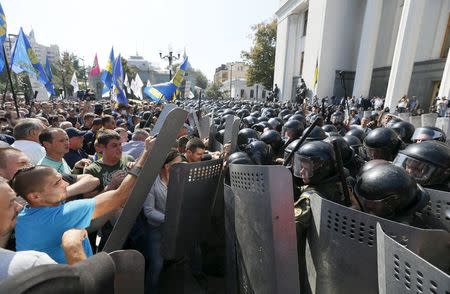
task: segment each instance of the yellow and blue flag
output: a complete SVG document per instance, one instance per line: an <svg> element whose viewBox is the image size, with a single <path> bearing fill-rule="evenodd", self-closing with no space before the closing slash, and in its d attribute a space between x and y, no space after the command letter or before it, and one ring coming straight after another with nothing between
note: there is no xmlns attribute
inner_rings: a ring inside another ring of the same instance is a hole
<svg viewBox="0 0 450 294"><path fill-rule="evenodd" d="M118 104L127 105L128 105L128 101L126 97L126 95L124 91L124 75L122 63L120 53L115 62L114 64L113 75L114 95L116 100Z"/></svg>
<svg viewBox="0 0 450 294"><path fill-rule="evenodd" d="M180 86L184 79L187 68L189 64L187 56L184 61L170 82L153 85L148 86L144 88L144 94L149 98L154 101L159 103L164 99L168 101L173 101L177 90Z"/></svg>
<svg viewBox="0 0 450 294"><path fill-rule="evenodd" d="M45 86L47 90L50 94L56 95L56 94L53 83L52 84L53 77L48 56L46 56L45 67L44 69L46 74L49 81Z"/></svg>
<svg viewBox="0 0 450 294"><path fill-rule="evenodd" d="M6 38L7 27L6 18L2 7L0 3L0 46L2 47L0 51L0 72L2 72L5 66L5 58L3 49L3 45Z"/></svg>
<svg viewBox="0 0 450 294"><path fill-rule="evenodd" d="M46 88L50 86L49 84L50 82L43 68L23 31L21 28L12 53L11 60L11 67L13 71L17 74L25 71L30 74L43 84Z"/></svg>
<svg viewBox="0 0 450 294"><path fill-rule="evenodd" d="M104 84L103 93L107 92L112 88L113 84L113 69L115 60L114 55L114 51L113 47L112 47L107 64L101 75L101 80Z"/></svg>

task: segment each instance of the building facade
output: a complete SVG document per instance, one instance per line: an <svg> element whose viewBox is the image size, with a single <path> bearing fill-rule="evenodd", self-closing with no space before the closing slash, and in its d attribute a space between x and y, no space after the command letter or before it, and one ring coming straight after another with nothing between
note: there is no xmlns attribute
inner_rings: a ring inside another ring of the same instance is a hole
<svg viewBox="0 0 450 294"><path fill-rule="evenodd" d="M46 64L45 63L46 57L47 55L50 63L54 64L59 60L60 56L60 51L58 45L54 45L46 46L38 43L35 36L34 30L31 30L27 36L31 46L33 49L42 65ZM16 35L10 35L10 37L6 39L5 44L5 50L8 60L11 56L11 50L14 49L15 44L17 37Z"/></svg>
<svg viewBox="0 0 450 294"><path fill-rule="evenodd" d="M214 78L214 82L221 85L222 92L227 92L229 96L236 99L251 100L255 99L258 100L263 100L266 98L267 92L263 86L259 84L257 84L250 86L247 85L247 79L246 79L248 67L245 63L241 62L231 62L226 64L222 64L220 67L216 68Z"/></svg>
<svg viewBox="0 0 450 294"><path fill-rule="evenodd" d="M394 109L402 95L417 96L423 109L427 111L433 97L438 96L450 96L450 62L448 56L450 44L450 0L338 0L281 0L276 15L278 21L274 81L280 87L282 100L291 100L295 92L295 88L300 77L304 79L310 90L308 96L316 95L320 97L339 95L372 97L373 96L386 96L386 106Z"/></svg>

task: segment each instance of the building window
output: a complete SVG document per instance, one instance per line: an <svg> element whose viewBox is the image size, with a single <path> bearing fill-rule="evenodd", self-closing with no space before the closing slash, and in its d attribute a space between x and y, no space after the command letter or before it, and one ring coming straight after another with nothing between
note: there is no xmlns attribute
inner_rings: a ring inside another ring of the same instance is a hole
<svg viewBox="0 0 450 294"><path fill-rule="evenodd" d="M308 11L307 9L304 13L304 17L303 30L303 35L301 36L306 36L307 29L308 15Z"/></svg>
<svg viewBox="0 0 450 294"><path fill-rule="evenodd" d="M265 99L266 97L266 90L263 90L262 93L262 98Z"/></svg>
<svg viewBox="0 0 450 294"><path fill-rule="evenodd" d="M251 99L254 98L254 91L252 88L250 91L250 97Z"/></svg>
<svg viewBox="0 0 450 294"><path fill-rule="evenodd" d="M449 14L448 24L447 22L447 27L444 39L443 45L441 51L441 58L447 58L448 53L450 46L450 16Z"/></svg>
<svg viewBox="0 0 450 294"><path fill-rule="evenodd" d="M244 89L241 89L240 92L240 96L241 98L244 97L244 92L245 94Z"/></svg>
<svg viewBox="0 0 450 294"><path fill-rule="evenodd" d="M302 51L301 54L300 67L300 71L299 72L301 77L303 72L304 58L304 51Z"/></svg>

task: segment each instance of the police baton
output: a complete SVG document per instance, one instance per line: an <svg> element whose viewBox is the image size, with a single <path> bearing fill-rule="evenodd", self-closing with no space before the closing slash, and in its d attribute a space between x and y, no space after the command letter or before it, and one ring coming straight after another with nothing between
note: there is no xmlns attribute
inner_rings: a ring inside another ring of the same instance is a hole
<svg viewBox="0 0 450 294"><path fill-rule="evenodd" d="M316 126L317 126L319 122L319 118L317 117L309 127L306 132L305 132L301 138L294 147L289 155L286 159L283 164L283 166L287 166L292 159L292 158L297 150L298 150L315 127Z"/></svg>
<svg viewBox="0 0 450 294"><path fill-rule="evenodd" d="M351 204L350 197L347 184L346 179L344 172L344 170L342 158L340 146L339 146L337 141L333 141L332 143L336 158L337 169L340 179L342 186L344 197L344 205L349 207Z"/></svg>

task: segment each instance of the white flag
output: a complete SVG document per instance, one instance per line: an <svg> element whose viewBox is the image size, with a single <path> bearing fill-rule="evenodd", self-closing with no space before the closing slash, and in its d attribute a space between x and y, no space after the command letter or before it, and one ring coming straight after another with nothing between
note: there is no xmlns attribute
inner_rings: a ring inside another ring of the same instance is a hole
<svg viewBox="0 0 450 294"><path fill-rule="evenodd" d="M124 84L126 93L128 94L129 93L129 89L130 87L127 74L125 74Z"/></svg>
<svg viewBox="0 0 450 294"><path fill-rule="evenodd" d="M79 90L78 83L76 75L76 72L74 72L71 80L70 85L72 85L74 89L73 88L73 93L75 97L76 95L76 94Z"/></svg>
<svg viewBox="0 0 450 294"><path fill-rule="evenodd" d="M147 82L147 85L145 86L151 86L150 78Z"/></svg>
<svg viewBox="0 0 450 294"><path fill-rule="evenodd" d="M140 74L136 74L135 82L134 84L133 91L135 95L135 96L142 100L143 99L142 88L144 85L139 75Z"/></svg>

